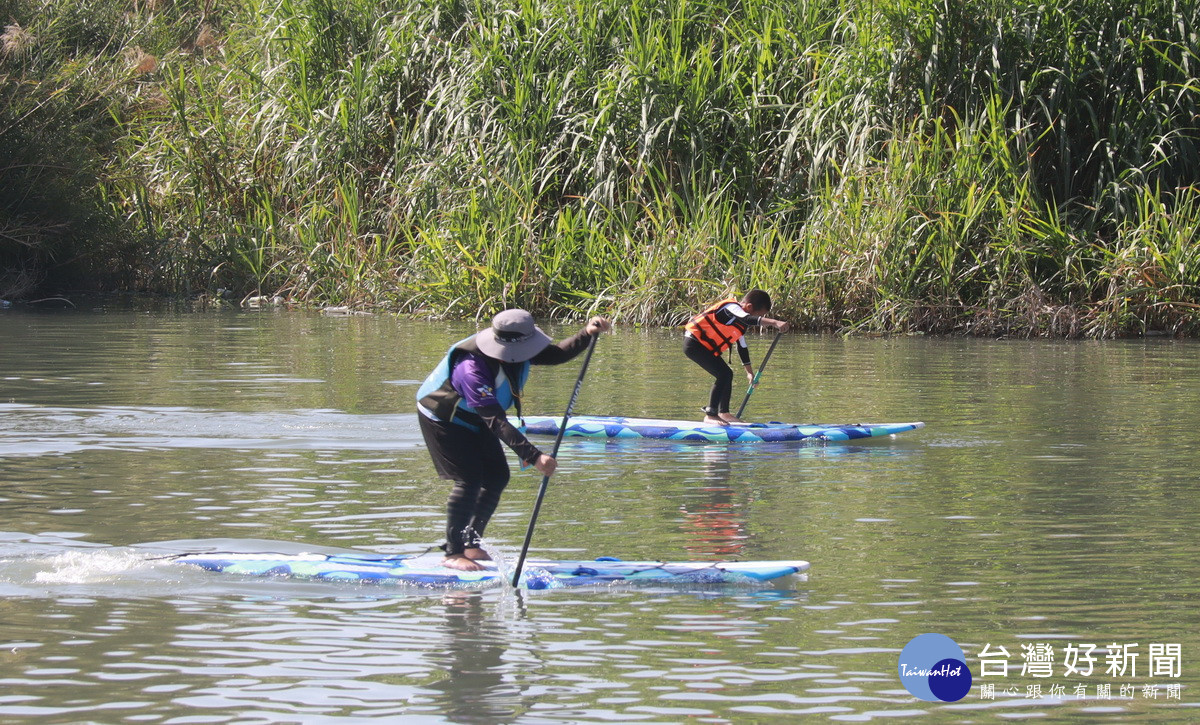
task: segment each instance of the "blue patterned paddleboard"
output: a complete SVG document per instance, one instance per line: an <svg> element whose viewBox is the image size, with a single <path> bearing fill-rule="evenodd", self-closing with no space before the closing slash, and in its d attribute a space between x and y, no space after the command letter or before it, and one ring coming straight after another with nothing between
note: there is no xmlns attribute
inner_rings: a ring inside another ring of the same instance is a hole
<svg viewBox="0 0 1200 725"><path fill-rule="evenodd" d="M844 441L891 435L924 427L924 422L834 424L826 425L781 423L777 422L763 423L733 424L726 427L691 421L599 416L571 416L568 421L564 435L604 438L644 438L689 441L725 442L818 441ZM525 416L528 434L557 435L562 418L547 416Z"/></svg>
<svg viewBox="0 0 1200 725"><path fill-rule="evenodd" d="M411 584L430 586L462 586L506 581L510 575L497 569L493 562L481 562L488 567L479 571L461 571L441 566L441 556L392 556L365 552L348 554L198 553L173 556L173 562L197 566L212 571L235 574L329 580ZM592 561L526 561L521 580L523 585L531 589L600 584L611 582L706 583L765 582L805 571L810 565L805 561L710 562L662 562L601 559Z"/></svg>

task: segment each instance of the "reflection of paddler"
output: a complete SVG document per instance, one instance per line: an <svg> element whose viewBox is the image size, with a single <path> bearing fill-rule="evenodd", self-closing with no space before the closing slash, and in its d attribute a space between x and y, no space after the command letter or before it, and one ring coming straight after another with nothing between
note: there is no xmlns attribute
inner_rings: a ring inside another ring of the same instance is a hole
<svg viewBox="0 0 1200 725"><path fill-rule="evenodd" d="M514 689L506 680L505 654L507 638L501 626L488 620L484 609L482 592L454 591L443 596L446 639L444 651L450 658L438 664L444 664L443 676L429 688L441 694L435 708L451 723L484 723L507 722L518 714L514 704Z"/></svg>
<svg viewBox="0 0 1200 725"><path fill-rule="evenodd" d="M729 449L724 446L704 447L699 453L705 480L711 483L727 483L732 475L732 467L730 461Z"/></svg>
<svg viewBox="0 0 1200 725"><path fill-rule="evenodd" d="M691 543L685 545L685 549L696 554L730 555L740 553L745 547L745 541L748 537L745 531L745 517L741 506L736 502L733 490L727 487L702 489L712 498L701 503L692 510L686 505L680 507L685 517L684 528L689 530Z"/></svg>
<svg viewBox="0 0 1200 725"><path fill-rule="evenodd" d="M696 495L703 495L703 500L690 504L688 500L679 508L684 516L684 529L689 535L689 542L684 549L697 554L727 555L740 553L744 549L745 531L745 518L741 507L736 501L736 492L727 485L732 473L728 449L724 447L704 449L700 454L703 466L702 471L708 486L689 490Z"/></svg>

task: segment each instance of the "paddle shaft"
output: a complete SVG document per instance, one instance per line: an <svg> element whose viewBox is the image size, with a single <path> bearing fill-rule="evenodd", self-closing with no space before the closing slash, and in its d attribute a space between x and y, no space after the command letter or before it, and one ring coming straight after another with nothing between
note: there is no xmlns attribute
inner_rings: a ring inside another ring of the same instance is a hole
<svg viewBox="0 0 1200 725"><path fill-rule="evenodd" d="M747 404L749 399L755 388L782 334L782 332L777 332L763 360L754 376L743 401L737 412L735 417L740 418Z"/></svg>
<svg viewBox="0 0 1200 725"><path fill-rule="evenodd" d="M568 403L553 446L551 457L556 458L568 423L569 418L576 401L594 350L599 332L590 339L585 358ZM515 566L511 582L513 587L517 587L530 544L539 512L548 487L550 476L546 475L542 479L535 502L521 551Z"/></svg>

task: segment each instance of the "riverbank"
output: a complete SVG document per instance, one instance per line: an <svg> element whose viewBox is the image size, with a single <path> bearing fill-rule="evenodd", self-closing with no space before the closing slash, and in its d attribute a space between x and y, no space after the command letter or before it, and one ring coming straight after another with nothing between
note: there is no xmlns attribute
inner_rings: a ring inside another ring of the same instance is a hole
<svg viewBox="0 0 1200 725"><path fill-rule="evenodd" d="M2 0L8 23L0 41L0 151L0 297L43 297L64 288L134 289L204 299L254 298L465 319L520 305L547 317L578 317L601 310L627 323L671 326L730 289L763 287L777 299L776 312L804 329L1084 337L1200 333L1200 156L1197 5L1176 3L1061 0L1057 3L757 1L572 2L298 0L122 3L97 0L68 5Z"/></svg>

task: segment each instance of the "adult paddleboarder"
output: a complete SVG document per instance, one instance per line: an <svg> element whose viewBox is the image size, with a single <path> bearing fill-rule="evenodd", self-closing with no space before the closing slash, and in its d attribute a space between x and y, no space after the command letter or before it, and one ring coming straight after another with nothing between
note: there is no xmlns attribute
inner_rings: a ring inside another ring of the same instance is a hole
<svg viewBox="0 0 1200 725"><path fill-rule="evenodd" d="M507 417L507 410L513 407L520 418L520 397L532 365L556 365L570 361L590 346L593 337L612 328L607 318L594 317L576 334L556 344L538 327L529 311L511 308L496 315L491 326L455 343L420 387L417 397L420 427L439 476L454 483L448 501L444 566L469 571L485 568L477 562L491 559L481 545L483 533L509 480L510 470L501 444L507 445L520 459L548 478L556 470L556 459L537 448Z"/></svg>

